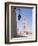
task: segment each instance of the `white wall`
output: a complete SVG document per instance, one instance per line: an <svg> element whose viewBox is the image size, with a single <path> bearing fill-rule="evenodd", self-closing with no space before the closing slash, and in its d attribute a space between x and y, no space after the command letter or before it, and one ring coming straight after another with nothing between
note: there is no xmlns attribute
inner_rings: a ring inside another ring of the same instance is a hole
<svg viewBox="0 0 38 46"><path fill-rule="evenodd" d="M37 42L33 43L28 43L18 44L14 44L8 45L4 44L4 38L5 40L4 36L5 32L4 34L5 30L4 32L4 27L5 25L4 24L5 20L4 22L4 17L5 13L3 12L5 12L4 5L5 0L0 0L0 46L37 46L38 42L36 43ZM37 3L38 5L38 0L12 0L11 1L15 2L19 2L30 3ZM9 2L10 0L8 0ZM7 0L6 0L6 1L7 1Z"/></svg>
<svg viewBox="0 0 38 46"><path fill-rule="evenodd" d="M37 21L37 35L38 35L38 21ZM38 5L37 5L37 13L38 13ZM38 20L38 17L37 17L37 20ZM38 39L38 37L37 38ZM38 15L38 14L37 15ZM37 41L38 41L38 40Z"/></svg>

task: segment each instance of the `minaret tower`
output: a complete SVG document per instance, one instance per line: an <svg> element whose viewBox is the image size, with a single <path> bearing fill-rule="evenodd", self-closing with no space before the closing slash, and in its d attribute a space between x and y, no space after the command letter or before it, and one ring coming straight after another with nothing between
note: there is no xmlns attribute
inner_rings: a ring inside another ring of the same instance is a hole
<svg viewBox="0 0 38 46"><path fill-rule="evenodd" d="M24 35L26 32L26 16L23 16L22 21L22 31Z"/></svg>

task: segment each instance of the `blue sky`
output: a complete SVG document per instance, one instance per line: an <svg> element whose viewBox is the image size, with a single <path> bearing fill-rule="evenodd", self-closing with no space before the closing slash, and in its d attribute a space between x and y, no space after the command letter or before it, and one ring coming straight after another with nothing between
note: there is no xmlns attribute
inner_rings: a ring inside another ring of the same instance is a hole
<svg viewBox="0 0 38 46"><path fill-rule="evenodd" d="M19 22L18 18L19 12L19 8L16 8L16 18L18 31L21 32L22 30L22 17L25 16L26 16L26 22L25 20L26 24L26 30L28 31L32 31L32 8L20 8L20 12L21 18Z"/></svg>

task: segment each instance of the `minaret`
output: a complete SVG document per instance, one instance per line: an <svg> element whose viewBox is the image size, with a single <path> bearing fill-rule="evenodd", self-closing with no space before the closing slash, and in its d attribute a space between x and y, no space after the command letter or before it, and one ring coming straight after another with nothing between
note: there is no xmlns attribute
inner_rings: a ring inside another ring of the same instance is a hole
<svg viewBox="0 0 38 46"><path fill-rule="evenodd" d="M23 16L22 21L22 34L25 35L32 34L32 32L28 32L26 29L26 16Z"/></svg>
<svg viewBox="0 0 38 46"><path fill-rule="evenodd" d="M25 34L26 32L26 16L23 16L22 21L22 33Z"/></svg>

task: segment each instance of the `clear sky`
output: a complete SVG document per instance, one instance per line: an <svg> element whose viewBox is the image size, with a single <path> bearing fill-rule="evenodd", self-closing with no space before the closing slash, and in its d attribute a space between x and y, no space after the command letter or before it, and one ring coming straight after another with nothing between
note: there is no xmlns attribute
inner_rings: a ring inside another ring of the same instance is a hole
<svg viewBox="0 0 38 46"><path fill-rule="evenodd" d="M21 33L22 29L22 17L25 16L26 16L26 22L25 20L26 24L26 30L28 31L32 31L32 8L20 8L20 12L21 18L19 22L18 18L19 12L19 8L16 8L16 18L18 31L20 31Z"/></svg>

